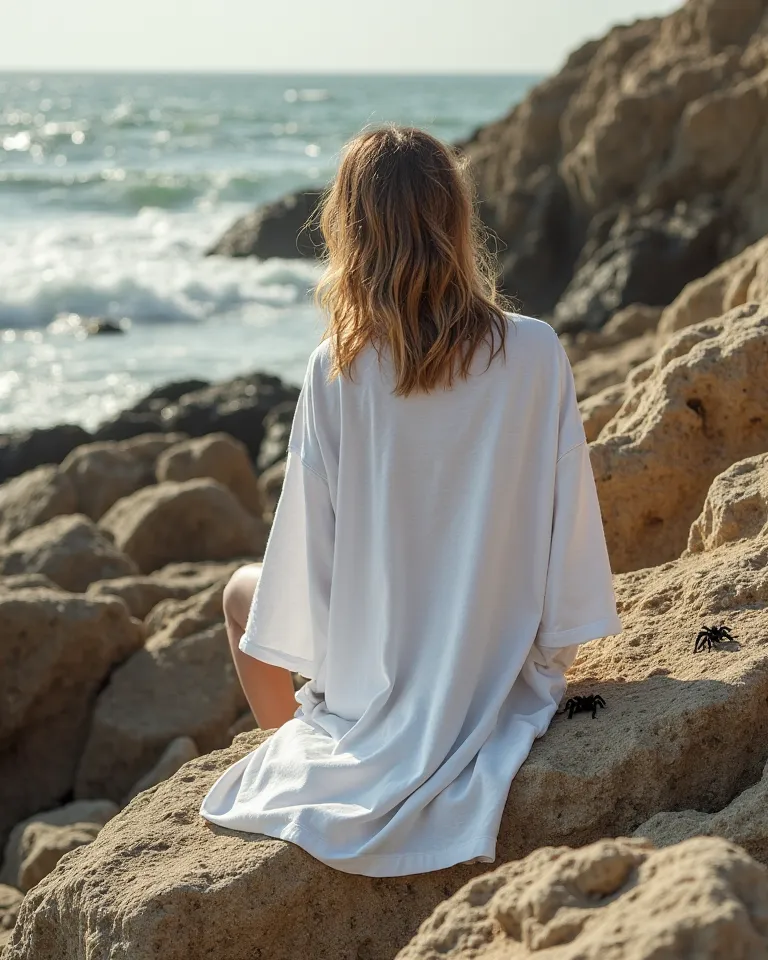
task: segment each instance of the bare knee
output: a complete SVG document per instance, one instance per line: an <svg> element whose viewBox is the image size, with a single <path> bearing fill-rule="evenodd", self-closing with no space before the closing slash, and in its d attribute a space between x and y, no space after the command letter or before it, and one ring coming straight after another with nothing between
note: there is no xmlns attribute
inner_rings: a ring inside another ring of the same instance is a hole
<svg viewBox="0 0 768 960"><path fill-rule="evenodd" d="M260 566L249 564L237 569L226 584L223 594L223 611L227 625L242 632L245 628L253 598L260 574Z"/></svg>

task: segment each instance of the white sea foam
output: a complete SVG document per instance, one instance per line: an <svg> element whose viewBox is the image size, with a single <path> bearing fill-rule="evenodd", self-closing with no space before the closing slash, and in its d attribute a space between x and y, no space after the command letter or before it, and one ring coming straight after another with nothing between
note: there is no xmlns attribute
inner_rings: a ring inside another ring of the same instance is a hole
<svg viewBox="0 0 768 960"><path fill-rule="evenodd" d="M169 321L205 321L220 314L245 313L256 323L264 308L285 308L305 301L319 274L317 265L304 261L204 258L203 249L232 217L210 217L197 214L169 214L149 208L130 220L116 217L78 217L72 221L26 224L20 229L0 232L0 328L47 326L57 314L67 312L118 319L128 317L134 324Z"/></svg>

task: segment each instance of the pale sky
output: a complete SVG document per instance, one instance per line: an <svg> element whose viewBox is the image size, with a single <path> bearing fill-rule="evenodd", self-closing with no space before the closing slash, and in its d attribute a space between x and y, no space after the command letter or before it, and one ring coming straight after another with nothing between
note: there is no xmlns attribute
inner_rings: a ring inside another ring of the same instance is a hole
<svg viewBox="0 0 768 960"><path fill-rule="evenodd" d="M611 24L668 12L680 5L680 0L376 0L132 0L2 0L3 25L0 34L0 69L135 70L201 70L295 72L543 72L553 70L582 40L601 35Z"/></svg>

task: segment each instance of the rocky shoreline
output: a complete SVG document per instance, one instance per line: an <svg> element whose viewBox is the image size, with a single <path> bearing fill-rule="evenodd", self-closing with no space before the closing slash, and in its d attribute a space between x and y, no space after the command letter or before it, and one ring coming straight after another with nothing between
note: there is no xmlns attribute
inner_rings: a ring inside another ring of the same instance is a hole
<svg viewBox="0 0 768 960"><path fill-rule="evenodd" d="M254 728L229 656L221 609L223 587L238 564L261 560L281 482L297 388L259 373L218 384L190 381L165 385L91 434L71 425L0 438L0 952L3 960L196 960L212 956L238 960L369 960L598 959L750 960L768 955L768 236L759 151L768 131L768 0L693 0L671 17L617 30L573 55L566 68L490 132L481 130L466 147L496 193L498 224L513 232L506 268L513 279L542 253L559 222L574 236L574 183L613 212L600 228L597 207L581 218L582 241L603 252L578 323L562 322L561 338L572 361L605 527L624 633L584 645L568 676L567 697L600 694L607 705L597 716L558 714L512 784L499 835L497 869L472 864L407 878L376 880L335 872L290 843L217 829L197 816L201 798L220 773L271 734ZM615 264L648 248L653 229L633 248L618 237L640 236L656 214L639 204L653 183L684 223L702 209L693 179L689 208L667 191L690 175L692 133L707 171L724 150L720 129L708 140L695 118L726 107L740 117L758 91L764 118L739 156L739 172L721 166L716 257L669 296L624 302L636 288ZM629 170L641 188L618 202L610 171L628 160L627 128L641 130L667 90L671 115L650 127ZM570 251L550 309L575 302L574 277L590 275ZM735 640L694 649L700 629L724 624ZM547 271L528 277L534 296ZM645 150L663 142L655 165Z"/></svg>

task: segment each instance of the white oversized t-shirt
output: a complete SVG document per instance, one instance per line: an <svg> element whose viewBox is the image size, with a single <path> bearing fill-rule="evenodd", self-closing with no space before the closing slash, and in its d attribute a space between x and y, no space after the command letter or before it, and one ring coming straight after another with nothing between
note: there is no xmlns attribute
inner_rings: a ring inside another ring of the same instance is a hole
<svg viewBox="0 0 768 960"><path fill-rule="evenodd" d="M501 815L510 785L536 737L545 733L565 689L564 673L580 643L621 631L593 476L569 363L552 327L539 320L511 316L506 351L487 368L487 351L480 351L469 379L427 394L395 397L391 364L370 348L356 361L352 377L328 382L330 348L326 342L312 355L294 421L285 483L266 552L263 572L239 648L256 658L312 678L297 692L297 714L258 748L223 773L205 798L200 814L217 825L294 841L319 860L344 871L372 876L408 875L475 859L493 861Z"/></svg>

